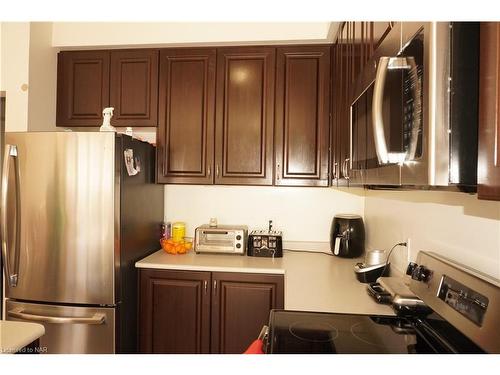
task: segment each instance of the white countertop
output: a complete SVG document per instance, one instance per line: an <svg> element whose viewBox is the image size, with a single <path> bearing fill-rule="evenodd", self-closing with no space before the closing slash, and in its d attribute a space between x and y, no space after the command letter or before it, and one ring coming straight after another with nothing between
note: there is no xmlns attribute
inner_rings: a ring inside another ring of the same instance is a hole
<svg viewBox="0 0 500 375"><path fill-rule="evenodd" d="M360 259L353 259L341 258L313 252L291 252L285 250L283 258L261 258L235 255L197 254L192 251L186 254L178 255L167 254L164 250L160 250L136 263L136 268L205 271L284 274L285 280L285 309L291 310L382 315L395 315L391 307L377 303L366 293L366 284L361 283L356 279L353 268L355 263L360 262Z"/></svg>
<svg viewBox="0 0 500 375"><path fill-rule="evenodd" d="M0 323L0 354L5 354L14 353L41 337L45 333L45 329L43 325L35 323L20 322L14 321L2 321Z"/></svg>

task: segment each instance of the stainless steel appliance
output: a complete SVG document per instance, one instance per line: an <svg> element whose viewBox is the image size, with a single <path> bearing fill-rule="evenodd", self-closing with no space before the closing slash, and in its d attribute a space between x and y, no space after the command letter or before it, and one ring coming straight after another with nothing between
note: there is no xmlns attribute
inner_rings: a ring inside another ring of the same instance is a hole
<svg viewBox="0 0 500 375"><path fill-rule="evenodd" d="M195 235L194 248L196 253L220 253L244 255L247 244L248 230L248 226L236 225L219 225L215 226L203 225L195 229Z"/></svg>
<svg viewBox="0 0 500 375"><path fill-rule="evenodd" d="M154 147L125 135L91 132L47 132L43 133L7 133L2 177L1 218L2 247L5 253L4 268L6 276L6 320L36 321L44 324L46 333L40 340L40 345L47 348L47 353L127 353L136 351L136 331L137 277L134 265L137 260L158 249L159 227L163 219L164 197L163 186L154 184L155 152Z"/></svg>
<svg viewBox="0 0 500 375"><path fill-rule="evenodd" d="M272 229L272 221L269 221L269 226L267 230L255 230L250 233L248 240L248 247L247 254L248 256L265 257L283 257L283 250L282 231L277 231Z"/></svg>
<svg viewBox="0 0 500 375"><path fill-rule="evenodd" d="M357 280L363 283L371 283L375 281L380 277L389 274L390 264L387 260L387 256L384 250L371 250L366 253L365 257L364 262L360 263L355 263L354 270Z"/></svg>
<svg viewBox="0 0 500 375"><path fill-rule="evenodd" d="M4 91L0 91L0 177L2 173L2 165L4 144L5 130L6 96ZM2 269L3 271L3 249L0 249L0 320L4 318L3 315L3 303L4 299L3 292L4 279ZM2 188L0 182L0 195ZM0 242L1 240L1 234L0 232Z"/></svg>
<svg viewBox="0 0 500 375"><path fill-rule="evenodd" d="M365 235L363 220L361 216L350 214L338 214L333 217L330 232L330 248L333 254L340 257L354 258L362 255L364 251Z"/></svg>
<svg viewBox="0 0 500 375"><path fill-rule="evenodd" d="M479 23L467 22L429 22L425 23L399 22L393 28L378 48L357 81L351 96L350 137L351 143L349 160L345 160L345 168L351 170L348 177L351 184L390 186L456 186L463 190L473 190L477 182L478 59L479 53Z"/></svg>
<svg viewBox="0 0 500 375"><path fill-rule="evenodd" d="M268 337L265 345L266 353L390 353L500 353L500 340L498 340L498 327L500 323L500 280L491 278L448 259L430 252L420 252L417 258L417 262L410 271L411 275L409 290L422 300L428 308L429 315L422 315L422 311L396 316L381 316L350 314L337 314L279 310L271 310ZM403 290L402 295L408 294Z"/></svg>
<svg viewBox="0 0 500 375"><path fill-rule="evenodd" d="M374 298L379 303L390 304L398 314L406 314L410 315L427 314L431 312L430 308L413 292L409 288L410 281L402 277L379 277L376 282L370 283L367 287L368 294Z"/></svg>

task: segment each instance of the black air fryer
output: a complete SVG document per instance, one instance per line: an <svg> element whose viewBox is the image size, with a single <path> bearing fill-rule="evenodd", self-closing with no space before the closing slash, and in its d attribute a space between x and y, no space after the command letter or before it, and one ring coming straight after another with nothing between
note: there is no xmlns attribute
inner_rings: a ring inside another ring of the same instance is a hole
<svg viewBox="0 0 500 375"><path fill-rule="evenodd" d="M365 231L362 217L358 215L346 214L339 214L334 216L331 226L330 237L330 247L333 254L340 257L353 258L361 256L364 252Z"/></svg>

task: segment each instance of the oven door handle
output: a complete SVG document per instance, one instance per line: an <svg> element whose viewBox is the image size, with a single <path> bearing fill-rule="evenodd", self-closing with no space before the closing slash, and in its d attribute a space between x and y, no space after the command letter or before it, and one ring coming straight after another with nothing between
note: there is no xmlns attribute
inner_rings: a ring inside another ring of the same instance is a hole
<svg viewBox="0 0 500 375"><path fill-rule="evenodd" d="M406 156L405 152L398 153L388 152L385 134L383 116L383 106L384 92L387 75L388 70L399 69L409 69L406 57L381 57L378 64L374 86L372 105L372 121L376 152L378 160L380 164L393 164L395 163L402 164Z"/></svg>

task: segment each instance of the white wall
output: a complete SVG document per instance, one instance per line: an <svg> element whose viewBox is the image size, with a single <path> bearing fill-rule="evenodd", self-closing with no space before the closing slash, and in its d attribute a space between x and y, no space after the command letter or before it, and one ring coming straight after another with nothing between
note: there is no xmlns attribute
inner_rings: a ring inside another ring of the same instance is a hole
<svg viewBox="0 0 500 375"><path fill-rule="evenodd" d="M216 22L209 23L205 22L193 23L189 22L98 22L54 22L52 43L54 47L95 47L118 46L159 45L166 46L175 45L239 43L237 44L256 43L260 44L273 43L280 41L288 43L296 42L319 43L327 42L329 37L333 37L331 30L336 30L337 24L328 22L262 23L250 22L246 23Z"/></svg>
<svg viewBox="0 0 500 375"><path fill-rule="evenodd" d="M1 81L2 85L1 90L6 92L6 131L26 131L28 126L28 94L29 88L28 84L29 80L29 54L30 24L27 22L3 22L1 36L2 40L1 45Z"/></svg>
<svg viewBox="0 0 500 375"><path fill-rule="evenodd" d="M284 230L284 241L329 242L329 235L331 220L336 213L351 213L363 215L364 207L364 192L360 189L353 190L358 194L349 193L331 188L270 187L226 186L202 186L169 185L165 186L165 221L185 221L187 225L186 231L188 236L193 236L195 227L208 223L210 217L217 217L219 224L241 224L248 225L250 230L267 228L268 220L273 220L275 229ZM323 250L329 250L327 243Z"/></svg>
<svg viewBox="0 0 500 375"><path fill-rule="evenodd" d="M500 202L478 200L476 195L453 192L419 191L381 191L367 190L365 204L365 222L367 230L367 248L377 248L388 249L394 244L410 238L410 258L414 261L419 250L434 251L492 276L500 279ZM401 248L393 250L397 268L403 271L406 264L406 249Z"/></svg>
<svg viewBox="0 0 500 375"><path fill-rule="evenodd" d="M30 27L29 64L29 92L28 131L54 131L58 130L55 125L56 113L57 62L57 55L58 49L52 47L52 22L31 22Z"/></svg>

